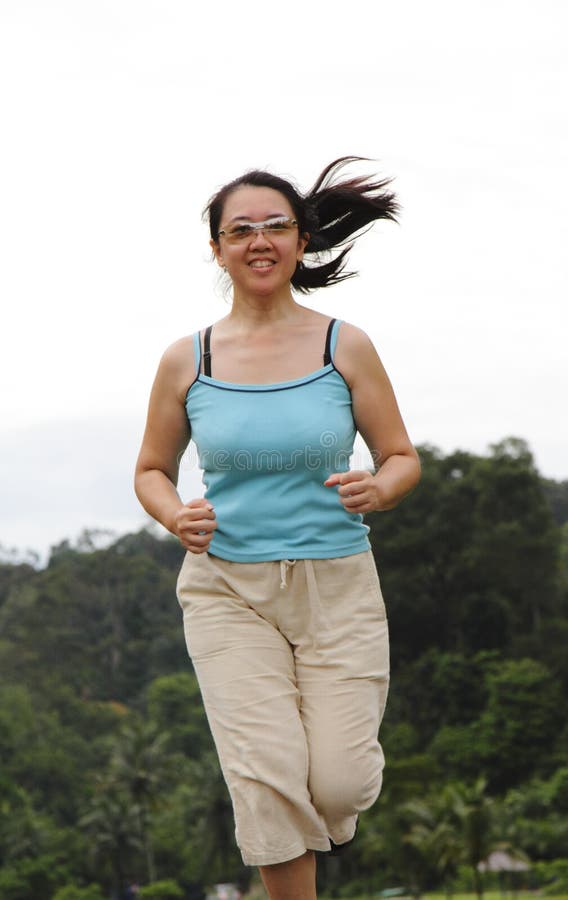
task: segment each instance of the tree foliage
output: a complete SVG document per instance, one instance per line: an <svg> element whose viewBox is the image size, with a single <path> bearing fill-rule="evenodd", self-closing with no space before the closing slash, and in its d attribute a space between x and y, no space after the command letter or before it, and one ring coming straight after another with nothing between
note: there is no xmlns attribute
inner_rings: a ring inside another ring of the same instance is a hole
<svg viewBox="0 0 568 900"><path fill-rule="evenodd" d="M481 456L459 451L444 456L436 447L422 446L423 479L418 489L395 511L371 514L367 519L390 618L393 680L381 736L387 760L382 799L361 818L358 839L343 858L319 861L321 887L345 892L348 883L364 892L401 884L416 895L431 887L449 887L464 877L481 892L477 863L496 845L538 861L542 884L550 891L563 882L568 841L568 654L568 484L541 479L525 442L509 437ZM214 881L248 881L234 842L231 804L218 766L194 674L185 647L174 583L184 554L177 542L145 531L120 537L86 531L74 546L66 541L54 548L46 567L5 551L0 566L0 900L92 900L120 893L129 882L147 883L145 891L203 897L200 885Z"/></svg>

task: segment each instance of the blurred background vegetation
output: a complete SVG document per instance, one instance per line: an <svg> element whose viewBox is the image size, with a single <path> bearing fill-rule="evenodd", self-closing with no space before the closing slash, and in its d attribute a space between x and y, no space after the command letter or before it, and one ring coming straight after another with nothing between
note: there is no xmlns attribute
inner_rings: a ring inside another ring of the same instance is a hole
<svg viewBox="0 0 568 900"><path fill-rule="evenodd" d="M568 893L568 483L542 479L524 440L508 437L484 456L459 451L446 456L432 446L419 447L424 472L420 487L395 511L367 516L390 620L393 683L381 736L387 759L382 797L361 819L358 839L343 857L320 857L319 886L327 896L364 897L399 886L408 894L529 887L547 893ZM92 532L54 547L46 567L5 551L0 568L0 900L98 900L120 896L130 882L142 885L139 897L199 899L213 882L239 882L246 891L252 872L243 867L234 843L231 805L221 777L183 637L174 585L184 552L174 538L157 538L150 529L103 542ZM481 872L477 865L499 849L518 871Z"/></svg>

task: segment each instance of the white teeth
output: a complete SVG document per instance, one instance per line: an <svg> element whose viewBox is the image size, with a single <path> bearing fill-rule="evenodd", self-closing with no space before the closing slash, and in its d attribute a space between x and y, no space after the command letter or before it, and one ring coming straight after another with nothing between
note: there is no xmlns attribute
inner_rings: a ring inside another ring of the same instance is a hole
<svg viewBox="0 0 568 900"><path fill-rule="evenodd" d="M269 260L256 260L252 262L251 262L250 266L255 268L268 267L274 264Z"/></svg>

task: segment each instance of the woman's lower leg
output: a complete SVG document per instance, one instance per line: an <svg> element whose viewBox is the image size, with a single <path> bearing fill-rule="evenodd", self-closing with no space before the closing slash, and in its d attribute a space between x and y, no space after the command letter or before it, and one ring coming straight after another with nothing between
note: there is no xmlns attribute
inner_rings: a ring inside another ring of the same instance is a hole
<svg viewBox="0 0 568 900"><path fill-rule="evenodd" d="M286 862L258 867L270 900L316 900L316 867L315 852L308 851L301 856Z"/></svg>

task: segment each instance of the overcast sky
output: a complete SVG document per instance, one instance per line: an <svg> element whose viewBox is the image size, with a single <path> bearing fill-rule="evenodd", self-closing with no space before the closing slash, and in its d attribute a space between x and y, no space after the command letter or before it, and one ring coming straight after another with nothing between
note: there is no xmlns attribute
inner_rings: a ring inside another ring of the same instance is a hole
<svg viewBox="0 0 568 900"><path fill-rule="evenodd" d="M1 470L0 544L41 551L85 528L136 529L147 520L132 492L132 471L144 423L148 393L160 355L169 343L225 315L228 309L211 262L200 210L216 187L252 167L266 167L293 178L306 190L328 161L350 153L373 158L366 171L394 176L403 209L400 227L382 223L361 239L351 257L360 277L310 297L308 305L361 326L373 338L393 383L413 441L485 453L489 445L511 434L527 439L544 476L568 479L566 396L568 196L567 55L568 8L564 2L404 0L394 3L281 2L258 6L238 2L190 3L186 0L0 0L0 218L2 311L0 428ZM182 492L186 500L202 491L192 459L183 466Z"/></svg>

